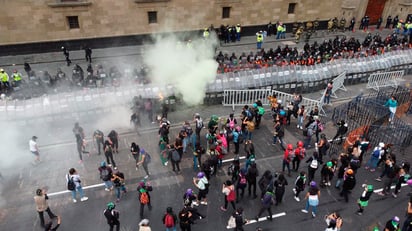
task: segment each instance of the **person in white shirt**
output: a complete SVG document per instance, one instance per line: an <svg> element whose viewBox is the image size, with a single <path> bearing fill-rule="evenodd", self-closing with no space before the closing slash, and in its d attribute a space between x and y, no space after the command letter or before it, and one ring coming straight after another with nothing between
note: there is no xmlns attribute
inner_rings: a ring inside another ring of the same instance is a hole
<svg viewBox="0 0 412 231"><path fill-rule="evenodd" d="M35 155L35 159L34 164L36 164L40 162L40 156L36 140L37 140L37 137L35 136L33 136L31 140L29 142L29 148L32 154Z"/></svg>

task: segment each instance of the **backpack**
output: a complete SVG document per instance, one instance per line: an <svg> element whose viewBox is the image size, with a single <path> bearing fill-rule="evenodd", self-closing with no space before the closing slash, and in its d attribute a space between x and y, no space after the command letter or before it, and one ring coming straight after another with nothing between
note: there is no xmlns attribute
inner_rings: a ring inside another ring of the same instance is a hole
<svg viewBox="0 0 412 231"><path fill-rule="evenodd" d="M230 201L235 201L236 197L236 195L235 190L231 189L230 190L230 191L228 195L227 196L227 201L232 202Z"/></svg>
<svg viewBox="0 0 412 231"><path fill-rule="evenodd" d="M247 124L247 130L250 131L254 131L255 127L255 123L252 121L248 121Z"/></svg>
<svg viewBox="0 0 412 231"><path fill-rule="evenodd" d="M294 152L294 155L300 159L301 161L305 156L305 149L303 148L296 148Z"/></svg>
<svg viewBox="0 0 412 231"><path fill-rule="evenodd" d="M140 201L141 204L148 204L149 202L149 197L147 192L145 191L143 192L141 192Z"/></svg>
<svg viewBox="0 0 412 231"><path fill-rule="evenodd" d="M107 181L110 180L110 174L107 168L102 168L101 172L100 173L100 177L103 181Z"/></svg>
<svg viewBox="0 0 412 231"><path fill-rule="evenodd" d="M75 188L75 184L73 178L74 177L70 177L70 179L68 175L67 188L69 191L74 191L76 187Z"/></svg>
<svg viewBox="0 0 412 231"><path fill-rule="evenodd" d="M272 202L273 197L273 193L272 193L268 191L268 192L265 193L262 199L262 203L266 205L270 205Z"/></svg>
<svg viewBox="0 0 412 231"><path fill-rule="evenodd" d="M318 132L322 132L324 129L324 124L319 121L317 124L317 130Z"/></svg>
<svg viewBox="0 0 412 231"><path fill-rule="evenodd" d="M174 219L172 215L170 214L166 214L165 217L165 225L167 228L171 228L175 226Z"/></svg>
<svg viewBox="0 0 412 231"><path fill-rule="evenodd" d="M196 124L196 128L200 129L204 127L204 125L202 119L199 119Z"/></svg>
<svg viewBox="0 0 412 231"><path fill-rule="evenodd" d="M265 114L265 109L262 107L258 107L258 114L262 116Z"/></svg>
<svg viewBox="0 0 412 231"><path fill-rule="evenodd" d="M247 183L247 181L246 176L241 174L240 177L239 184L242 185L246 185Z"/></svg>
<svg viewBox="0 0 412 231"><path fill-rule="evenodd" d="M233 117L232 121L229 117L229 127L230 129L234 129L235 127L235 121L234 123L235 119Z"/></svg>
<svg viewBox="0 0 412 231"><path fill-rule="evenodd" d="M175 150L173 150L172 153L172 160L175 162L179 162L180 161L180 157L179 153Z"/></svg>
<svg viewBox="0 0 412 231"><path fill-rule="evenodd" d="M380 151L382 150L379 149L377 149L373 151L372 156L376 158L379 158L380 156Z"/></svg>
<svg viewBox="0 0 412 231"><path fill-rule="evenodd" d="M315 159L313 159L310 164L310 167L316 169L318 168L318 161Z"/></svg>

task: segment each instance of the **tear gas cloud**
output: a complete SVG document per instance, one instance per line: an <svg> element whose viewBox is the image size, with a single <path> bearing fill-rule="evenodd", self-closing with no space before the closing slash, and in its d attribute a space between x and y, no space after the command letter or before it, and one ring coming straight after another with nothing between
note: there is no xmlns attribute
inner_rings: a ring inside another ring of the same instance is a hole
<svg viewBox="0 0 412 231"><path fill-rule="evenodd" d="M214 58L214 48L217 41L215 35L206 40L200 38L196 38L191 41L189 45L177 36L172 34L164 36L155 36L153 45L149 45L144 54L144 63L148 66L151 71L151 80L155 86L160 86L173 85L176 93L182 96L182 100L189 105L194 105L202 103L205 94L207 83L213 81L216 75L217 64Z"/></svg>

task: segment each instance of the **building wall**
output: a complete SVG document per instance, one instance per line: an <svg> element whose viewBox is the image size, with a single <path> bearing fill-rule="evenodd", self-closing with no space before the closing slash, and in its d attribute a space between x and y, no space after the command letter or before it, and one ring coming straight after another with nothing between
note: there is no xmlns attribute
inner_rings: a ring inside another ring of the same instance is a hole
<svg viewBox="0 0 412 231"><path fill-rule="evenodd" d="M206 1L198 0L79 0L81 6L60 4L55 3L68 0L0 0L1 5L0 12L0 45L80 39L96 38L118 36L147 34L165 31L178 31L195 30L207 27L212 24L216 26L239 23L245 26L264 25L270 21L274 22L278 21L289 22L313 20L317 18L321 20L327 20L334 17L345 17L349 20L353 16L360 18L367 5L368 0L245 0L210 0ZM402 9L400 16L410 10L410 6L403 6L398 2L412 2L408 0L389 0L384 11L386 15ZM66 16L78 16L80 29L70 29L67 20ZM149 24L147 11L157 11L157 23ZM222 7L231 7L229 18L222 19ZM288 14L289 3L297 3L294 14Z"/></svg>

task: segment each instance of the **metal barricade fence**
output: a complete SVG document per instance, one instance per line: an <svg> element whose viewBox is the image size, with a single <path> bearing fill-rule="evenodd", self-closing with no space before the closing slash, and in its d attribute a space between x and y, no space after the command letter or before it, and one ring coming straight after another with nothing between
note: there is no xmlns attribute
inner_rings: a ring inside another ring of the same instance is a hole
<svg viewBox="0 0 412 231"><path fill-rule="evenodd" d="M370 89L379 90L379 88L386 87L395 87L395 88L400 84L397 82L401 81L404 74L404 70L400 71L387 72L379 73L374 73L370 75L368 79L367 88Z"/></svg>

